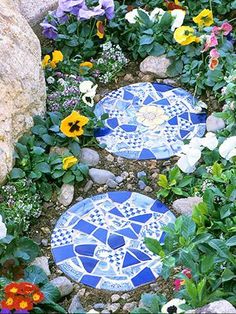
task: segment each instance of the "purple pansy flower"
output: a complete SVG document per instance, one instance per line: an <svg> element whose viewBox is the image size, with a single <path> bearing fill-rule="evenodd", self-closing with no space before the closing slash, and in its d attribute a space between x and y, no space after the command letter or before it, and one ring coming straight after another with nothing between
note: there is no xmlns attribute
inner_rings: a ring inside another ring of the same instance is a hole
<svg viewBox="0 0 236 314"><path fill-rule="evenodd" d="M1 310L0 314L11 314L12 312L10 310L6 309L1 309Z"/></svg>
<svg viewBox="0 0 236 314"><path fill-rule="evenodd" d="M14 314L29 314L30 312L26 310L16 310L15 309Z"/></svg>
<svg viewBox="0 0 236 314"><path fill-rule="evenodd" d="M112 0L99 0L99 3L102 9L103 8L105 10L105 14L107 19L110 20L114 17L115 13L114 12L114 1Z"/></svg>
<svg viewBox="0 0 236 314"><path fill-rule="evenodd" d="M45 21L40 24L43 28L43 32L42 32L45 37L49 39L53 39L53 40L57 39L58 35L57 28L53 25L49 23L46 21Z"/></svg>
<svg viewBox="0 0 236 314"><path fill-rule="evenodd" d="M79 11L77 17L80 20L87 20L93 17L100 16L104 15L105 11L102 9L100 5L97 6L92 9L89 9L85 4Z"/></svg>
<svg viewBox="0 0 236 314"><path fill-rule="evenodd" d="M59 5L57 11L57 15L60 14L61 11L64 12L70 13L76 15L77 15L79 9L84 5L85 1L83 0L59 0Z"/></svg>

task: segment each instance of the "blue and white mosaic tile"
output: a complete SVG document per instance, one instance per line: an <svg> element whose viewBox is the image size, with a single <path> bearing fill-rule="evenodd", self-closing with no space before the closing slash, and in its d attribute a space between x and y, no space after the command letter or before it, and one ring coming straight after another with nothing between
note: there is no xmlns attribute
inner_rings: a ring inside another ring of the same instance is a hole
<svg viewBox="0 0 236 314"><path fill-rule="evenodd" d="M95 107L95 113L97 117L101 117L104 113L108 113L109 117L105 122L105 127L96 131L96 136L100 144L105 144L105 149L116 155L131 159L141 160L144 159L166 159L180 152L184 140L197 136L202 137L205 132L206 112L199 112L199 107L196 107L197 99L183 89L167 85L155 83L139 83L123 87L110 93L101 100Z"/></svg>
<svg viewBox="0 0 236 314"><path fill-rule="evenodd" d="M145 284L155 281L161 270L162 265L159 258L148 250L143 242L145 237L151 237L157 239L163 244L165 235L161 228L169 223L174 222L175 217L164 204L139 193L122 191L123 192L110 192L92 197L84 200L71 207L58 221L52 235L51 246L54 259L59 268L67 275L77 282L99 289L105 289L113 291L125 291L133 289Z"/></svg>

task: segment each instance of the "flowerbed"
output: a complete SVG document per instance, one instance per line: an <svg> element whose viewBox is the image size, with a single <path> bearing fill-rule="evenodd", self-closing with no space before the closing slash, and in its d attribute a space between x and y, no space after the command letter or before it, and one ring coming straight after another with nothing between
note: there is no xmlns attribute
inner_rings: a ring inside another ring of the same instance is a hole
<svg viewBox="0 0 236 314"><path fill-rule="evenodd" d="M208 132L203 139L195 138L185 145L174 168L159 175L157 197L169 203L181 196L201 196L203 201L194 208L191 216L180 215L174 224L165 227L166 235L164 246L154 239L145 239L146 246L163 259L162 277L166 280L175 273L175 298L169 302L163 295L145 294L142 299L144 307L136 309L132 313L180 313L223 298L235 305L235 260L236 168L236 103L235 99L236 85L236 55L234 49L235 33L233 29L234 17L226 19L236 7L236 1L166 1L114 2L110 0L89 1L79 0L59 0L58 8L47 16L42 24L43 33L50 41L50 45L43 48L44 56L42 62L47 83L47 113L44 118L36 116L30 133L21 137L15 147L15 165L6 184L1 188L0 223L0 284L2 314L21 311L40 313L49 310L61 313L66 311L56 303L60 298L59 290L49 283L47 277L38 267L28 265L40 254L38 245L26 236L29 227L40 215L43 201L55 198L62 184L82 186L88 175L88 166L80 161L81 148L88 146L99 147L94 135L95 130L103 125L106 115L99 121L94 114L97 86L115 81L121 70L129 67L129 60L139 60L147 56L160 56L164 54L171 60L168 72L169 77L179 76L179 82L192 89L195 95L206 97L206 93L213 93L222 106L222 111L214 114L225 121L225 128L215 133ZM203 102L198 101L199 108L206 106ZM176 266L182 270L176 275Z"/></svg>

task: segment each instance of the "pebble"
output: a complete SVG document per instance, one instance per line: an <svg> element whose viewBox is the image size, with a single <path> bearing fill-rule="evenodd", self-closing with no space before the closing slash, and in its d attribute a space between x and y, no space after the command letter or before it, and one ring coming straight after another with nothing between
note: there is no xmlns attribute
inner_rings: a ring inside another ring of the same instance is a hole
<svg viewBox="0 0 236 314"><path fill-rule="evenodd" d="M137 308L137 302L129 302L131 303L126 303L123 307L123 311L126 311L130 313L136 306Z"/></svg>
<svg viewBox="0 0 236 314"><path fill-rule="evenodd" d="M34 265L39 267L45 272L47 276L50 276L51 274L49 267L48 257L44 256L39 257L35 258L33 262L32 261L31 265Z"/></svg>
<svg viewBox="0 0 236 314"><path fill-rule="evenodd" d="M104 314L110 314L110 311L105 309L106 310L103 310L99 313Z"/></svg>
<svg viewBox="0 0 236 314"><path fill-rule="evenodd" d="M81 313L85 313L85 311L83 307L80 302L79 293L77 293L73 298L70 305L68 309L68 313L70 314Z"/></svg>
<svg viewBox="0 0 236 314"><path fill-rule="evenodd" d="M86 290L87 289L83 288L79 290L78 295L78 296L83 297L85 295L86 291Z"/></svg>
<svg viewBox="0 0 236 314"><path fill-rule="evenodd" d="M171 165L171 161L167 160L168 161L164 161L162 165L165 167Z"/></svg>
<svg viewBox="0 0 236 314"><path fill-rule="evenodd" d="M96 183L101 185L106 184L109 179L115 180L115 175L111 172L107 170L99 169L95 168L92 168L89 170L89 174L92 180Z"/></svg>
<svg viewBox="0 0 236 314"><path fill-rule="evenodd" d="M159 175L160 174L156 172L154 173L150 176L154 179L156 179Z"/></svg>
<svg viewBox="0 0 236 314"><path fill-rule="evenodd" d="M69 184L63 184L60 190L59 196L58 197L58 201L64 206L69 206L73 200L74 194L74 186Z"/></svg>
<svg viewBox="0 0 236 314"><path fill-rule="evenodd" d="M105 192L104 191L103 187L99 187L97 190L98 194L99 193Z"/></svg>
<svg viewBox="0 0 236 314"><path fill-rule="evenodd" d="M93 181L91 180L89 180L84 187L84 192L86 192L86 193L91 189L93 185Z"/></svg>
<svg viewBox="0 0 236 314"><path fill-rule="evenodd" d="M49 282L60 290L61 297L63 297L70 294L73 290L73 285L71 281L67 278L64 276L59 276Z"/></svg>
<svg viewBox="0 0 236 314"><path fill-rule="evenodd" d="M144 190L146 186L145 182L141 180L138 181L138 186L140 190Z"/></svg>
<svg viewBox="0 0 236 314"><path fill-rule="evenodd" d="M158 283L152 283L154 284L150 284L151 289L155 291L157 291L161 288L160 287Z"/></svg>
<svg viewBox="0 0 236 314"><path fill-rule="evenodd" d="M124 162L124 158L120 157L117 157L117 163L119 164L123 164Z"/></svg>
<svg viewBox="0 0 236 314"><path fill-rule="evenodd" d="M196 205L203 201L202 198L196 196L194 197L181 198L174 201L172 205L174 210L180 214L191 215L195 205Z"/></svg>
<svg viewBox="0 0 236 314"><path fill-rule="evenodd" d="M124 300L126 300L130 298L130 294L126 293L125 293L120 297Z"/></svg>
<svg viewBox="0 0 236 314"><path fill-rule="evenodd" d="M127 188L128 190L132 190L133 189L133 185L131 184L127 184Z"/></svg>
<svg viewBox="0 0 236 314"><path fill-rule="evenodd" d="M137 176L139 179L143 177L146 177L147 175L145 171L141 171L137 173Z"/></svg>
<svg viewBox="0 0 236 314"><path fill-rule="evenodd" d="M116 188L118 184L116 181L112 179L108 179L106 183L109 188Z"/></svg>
<svg viewBox="0 0 236 314"><path fill-rule="evenodd" d="M104 310L105 306L105 304L103 303L96 303L98 304L94 304L93 307L95 310L101 310L99 311Z"/></svg>
<svg viewBox="0 0 236 314"><path fill-rule="evenodd" d="M206 121L206 127L208 132L215 132L224 128L225 128L225 123L223 119L221 118L215 117L213 114L209 116Z"/></svg>
<svg viewBox="0 0 236 314"><path fill-rule="evenodd" d="M115 294L111 296L111 300L113 304L114 303L118 301L119 299L120 301L120 297L121 298L119 294Z"/></svg>
<svg viewBox="0 0 236 314"><path fill-rule="evenodd" d="M42 238L41 243L44 247L47 247L49 243L48 239L43 239Z"/></svg>
<svg viewBox="0 0 236 314"><path fill-rule="evenodd" d="M100 160L100 156L99 155L95 150L88 148L82 148L81 151L80 162L87 164L89 167L93 167L97 165L98 164Z"/></svg>
<svg viewBox="0 0 236 314"><path fill-rule="evenodd" d="M128 82L132 82L131 83L135 81L135 80L132 74L127 73L124 77L123 80Z"/></svg>
<svg viewBox="0 0 236 314"><path fill-rule="evenodd" d="M111 304L108 306L108 310L112 312L113 313L114 313L120 310L121 306L119 303L114 303L112 304Z"/></svg>
<svg viewBox="0 0 236 314"><path fill-rule="evenodd" d="M110 153L109 155L105 157L107 161L112 162L114 162L115 159L114 156L113 157Z"/></svg>
<svg viewBox="0 0 236 314"><path fill-rule="evenodd" d="M115 179L115 181L119 184L123 182L124 180L125 179L121 176L117 176Z"/></svg>
<svg viewBox="0 0 236 314"><path fill-rule="evenodd" d="M125 171L121 173L121 178L122 176L125 180L129 175L129 173Z"/></svg>
<svg viewBox="0 0 236 314"><path fill-rule="evenodd" d="M142 76L141 81L144 82L154 82L155 80L155 76L151 74L146 74Z"/></svg>
<svg viewBox="0 0 236 314"><path fill-rule="evenodd" d="M149 193L153 191L153 190L150 186L146 186L144 189L145 192Z"/></svg>

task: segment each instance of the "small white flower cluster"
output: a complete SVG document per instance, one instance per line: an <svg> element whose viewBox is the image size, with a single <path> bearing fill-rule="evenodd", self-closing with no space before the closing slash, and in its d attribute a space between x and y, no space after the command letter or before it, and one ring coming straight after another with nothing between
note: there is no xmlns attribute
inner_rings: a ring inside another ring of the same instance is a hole
<svg viewBox="0 0 236 314"><path fill-rule="evenodd" d="M223 100L225 100L225 104L223 107L223 111L225 111L232 110L232 111L236 110L236 102L235 98L236 88L236 70L233 70L228 76L224 77L224 79L227 84L227 85L222 88L221 93L222 97L220 98Z"/></svg>
<svg viewBox="0 0 236 314"><path fill-rule="evenodd" d="M97 65L101 74L100 74L98 78L100 82L105 83L105 84L113 80L114 78L117 74L128 62L129 61L125 56L122 51L121 47L117 44L118 45L112 44L110 41L102 45L102 53L100 57L96 62Z"/></svg>

